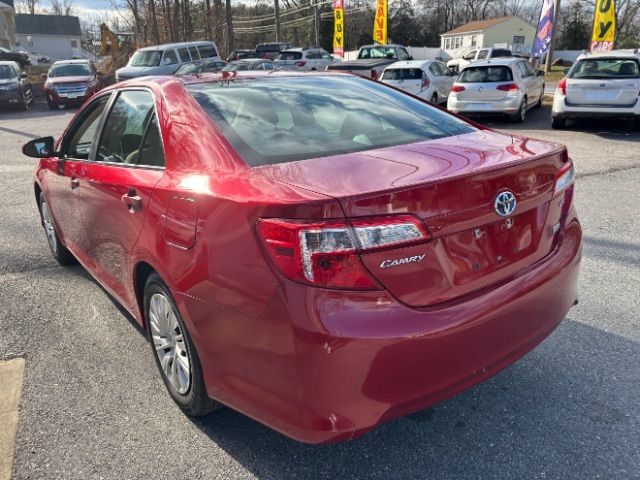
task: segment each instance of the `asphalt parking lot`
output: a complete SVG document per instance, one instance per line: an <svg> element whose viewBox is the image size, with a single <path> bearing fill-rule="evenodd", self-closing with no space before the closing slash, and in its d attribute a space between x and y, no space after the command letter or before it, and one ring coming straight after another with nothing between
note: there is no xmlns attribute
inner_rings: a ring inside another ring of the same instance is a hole
<svg viewBox="0 0 640 480"><path fill-rule="evenodd" d="M434 407L386 424L354 442L325 446L300 445L230 409L223 409L197 421L183 416L166 393L142 333L81 267L59 268L51 256L38 217L31 181L35 160L21 156L20 145L32 138L61 132L74 112L67 110L51 112L39 105L28 113L0 111L0 358L24 357L26 362L13 479L140 479L157 478L222 479L572 479L640 479L640 247L640 217L638 213L640 176L640 131L615 122L582 123L565 131L550 131L549 110L532 111L524 124L516 125L493 119L486 122L493 128L567 144L577 170L577 204L585 235L579 304L570 311L566 320L541 346L489 381Z"/></svg>

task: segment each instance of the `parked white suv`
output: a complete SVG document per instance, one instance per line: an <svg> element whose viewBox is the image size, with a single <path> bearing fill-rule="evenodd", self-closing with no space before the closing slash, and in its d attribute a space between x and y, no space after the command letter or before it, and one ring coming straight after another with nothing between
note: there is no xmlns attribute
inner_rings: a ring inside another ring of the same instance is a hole
<svg viewBox="0 0 640 480"><path fill-rule="evenodd" d="M529 109L534 108L539 108L542 104L544 92L544 72L535 70L529 62L520 58L510 58L473 62L463 69L452 87L447 106L448 110L465 115L494 114L503 114L508 116L516 122L523 122Z"/></svg>
<svg viewBox="0 0 640 480"><path fill-rule="evenodd" d="M479 60L488 60L494 58L508 58L513 56L511 50L502 48L480 48L482 49L473 50L464 55L460 58L456 58L448 61L446 66L457 73L472 62Z"/></svg>
<svg viewBox="0 0 640 480"><path fill-rule="evenodd" d="M554 95L552 114L552 128L557 129L565 128L567 119L602 117L633 118L640 123L640 51L618 51L581 54L574 65L567 71L566 75L559 83Z"/></svg>
<svg viewBox="0 0 640 480"><path fill-rule="evenodd" d="M334 57L322 48L297 48L286 50L280 53L274 62L279 67L287 70L304 71L324 71L330 65L340 62L339 58Z"/></svg>
<svg viewBox="0 0 640 480"><path fill-rule="evenodd" d="M414 60L410 61L398 61L387 67L385 69L381 77L381 82L388 84L430 101L435 104L446 102L454 82L456 76L442 63L435 60Z"/></svg>

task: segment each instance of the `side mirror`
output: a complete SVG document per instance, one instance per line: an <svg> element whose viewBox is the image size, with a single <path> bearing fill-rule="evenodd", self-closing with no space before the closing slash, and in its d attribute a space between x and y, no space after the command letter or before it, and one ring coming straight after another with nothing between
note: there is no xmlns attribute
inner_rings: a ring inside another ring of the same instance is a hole
<svg viewBox="0 0 640 480"><path fill-rule="evenodd" d="M540 77L545 75L545 72L542 70L538 70L537 72L537 76L539 76Z"/></svg>
<svg viewBox="0 0 640 480"><path fill-rule="evenodd" d="M37 158L42 158L54 155L54 138L50 136L35 139L30 141L23 145L22 149L22 153L28 157Z"/></svg>
<svg viewBox="0 0 640 480"><path fill-rule="evenodd" d="M45 80L46 82L47 78L48 75L44 73L42 74L41 75L42 80Z"/></svg>
<svg viewBox="0 0 640 480"><path fill-rule="evenodd" d="M563 68L563 71L562 69L564 75L566 76L569 72L570 68L566 67L567 68Z"/></svg>
<svg viewBox="0 0 640 480"><path fill-rule="evenodd" d="M20 74L20 78L23 79L29 78L28 77L27 73L23 72Z"/></svg>

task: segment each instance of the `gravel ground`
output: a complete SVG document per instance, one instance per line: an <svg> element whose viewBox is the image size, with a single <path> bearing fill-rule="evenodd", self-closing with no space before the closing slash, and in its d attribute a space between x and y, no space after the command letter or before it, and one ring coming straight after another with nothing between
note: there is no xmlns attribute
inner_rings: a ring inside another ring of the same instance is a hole
<svg viewBox="0 0 640 480"><path fill-rule="evenodd" d="M30 182L35 161L21 156L19 146L31 137L60 133L72 116L70 111L48 112L40 106L29 114L0 112L0 343L0 357L26 356L26 368L14 479L146 479L155 477L201 479L528 479L640 479L640 302L637 285L640 280L640 217L638 213L640 174L640 132L628 130L627 126L605 123L558 132L549 130L549 110L532 112L523 126L490 120L493 127L568 144L579 175L576 200L586 234L579 305L570 311L566 320L540 347L489 381L432 408L386 424L357 441L329 446L308 446L291 440L227 408L194 422L181 414L165 392L142 332L81 267L59 268L52 259L39 223Z"/></svg>

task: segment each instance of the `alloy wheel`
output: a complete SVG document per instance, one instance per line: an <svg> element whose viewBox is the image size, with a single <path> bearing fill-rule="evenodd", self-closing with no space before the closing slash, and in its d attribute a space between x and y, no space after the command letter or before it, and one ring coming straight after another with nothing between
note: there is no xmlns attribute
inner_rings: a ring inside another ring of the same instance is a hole
<svg viewBox="0 0 640 480"><path fill-rule="evenodd" d="M167 298L162 293L153 293L149 303L149 324L154 347L163 373L170 384L179 394L184 395L188 392L191 385L191 364L185 341L183 332L172 306Z"/></svg>
<svg viewBox="0 0 640 480"><path fill-rule="evenodd" d="M43 201L41 204L41 208L43 224L49 245L54 255L57 254L58 248L58 244L54 227L49 210L47 202Z"/></svg>

